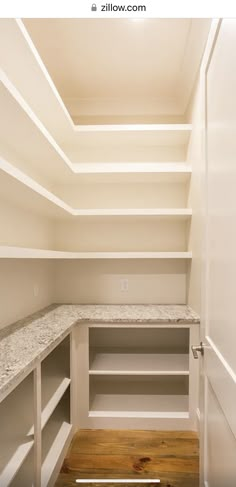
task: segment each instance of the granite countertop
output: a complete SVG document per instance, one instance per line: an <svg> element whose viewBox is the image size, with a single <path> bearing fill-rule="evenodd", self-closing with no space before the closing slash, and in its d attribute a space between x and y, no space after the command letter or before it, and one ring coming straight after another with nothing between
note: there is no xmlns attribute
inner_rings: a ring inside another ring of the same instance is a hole
<svg viewBox="0 0 236 487"><path fill-rule="evenodd" d="M108 324L121 323L151 323L176 324L180 323L187 324L198 324L200 321L199 317L189 306L183 305L69 305L53 305L43 310L13 324L0 331L0 401L17 385L22 377L33 368L38 361L43 359L70 331L73 326L81 322L104 323Z"/></svg>

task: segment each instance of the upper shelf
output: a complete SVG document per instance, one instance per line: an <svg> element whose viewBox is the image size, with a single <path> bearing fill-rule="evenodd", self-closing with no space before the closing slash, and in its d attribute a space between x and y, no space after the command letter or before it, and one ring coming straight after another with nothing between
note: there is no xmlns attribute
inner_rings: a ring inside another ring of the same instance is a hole
<svg viewBox="0 0 236 487"><path fill-rule="evenodd" d="M15 258L24 259L95 259L192 259L192 252L182 251L184 252L76 252L62 251L27 248L20 247L0 246L0 258L9 259Z"/></svg>
<svg viewBox="0 0 236 487"><path fill-rule="evenodd" d="M91 125L81 126L70 134L64 135L61 141L55 139L38 118L5 74L1 73L2 84L0 91L0 102L2 109L0 119L2 139L2 149L7 157L14 159L17 153L17 158L14 162L19 168L27 167L27 173L32 176L36 174L56 184L74 181L77 174L92 172L141 172L146 172L146 161L185 161L186 149L192 128L190 124L104 125ZM131 165L128 170L122 167L123 163ZM9 117L4 117L7 112Z"/></svg>
<svg viewBox="0 0 236 487"><path fill-rule="evenodd" d="M0 182L1 196L8 198L8 194L12 194L11 201L17 205L20 203L24 206L33 210L44 213L49 216L64 217L70 216L79 217L87 217L92 216L99 217L114 216L112 217L120 216L124 217L129 216L149 216L167 218L179 218L184 219L191 218L192 210L188 208L93 208L85 208L87 209L74 208L53 193L5 160L0 158ZM166 177L170 181L175 181L176 177L185 177L189 176L191 170L189 166L178 163L172 165L164 163L155 165L156 172L149 175L157 182L159 177ZM114 174L110 177L114 179Z"/></svg>

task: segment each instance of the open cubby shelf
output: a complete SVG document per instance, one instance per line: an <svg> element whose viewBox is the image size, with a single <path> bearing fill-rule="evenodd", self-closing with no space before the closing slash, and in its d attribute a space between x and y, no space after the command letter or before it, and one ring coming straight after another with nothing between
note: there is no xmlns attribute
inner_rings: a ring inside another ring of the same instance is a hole
<svg viewBox="0 0 236 487"><path fill-rule="evenodd" d="M33 375L31 372L21 383L0 405L0 432L1 430L0 447L1 454L0 463L0 485L4 487L10 485L21 466L32 448L34 444L34 439L30 432L33 421ZM10 417L11 421L6 421L6 417ZM17 406L17 415L16 412L16 404Z"/></svg>
<svg viewBox="0 0 236 487"><path fill-rule="evenodd" d="M190 366L189 351L190 331L188 327L173 328L164 325L159 327L143 327L141 324L134 329L127 326L118 326L106 328L88 325L89 382L88 387L89 393L88 420L96 428L96 420L106 421L111 425L112 417L115 421L120 419L119 426L122 427L122 421L129 418L135 420L158 420L163 418L167 421L189 420Z"/></svg>
<svg viewBox="0 0 236 487"><path fill-rule="evenodd" d="M70 415L70 386L71 382L70 373L70 337L69 335L40 363L39 374L30 373L0 404L0 428L1 432L0 445L1 454L0 463L0 487L17 487L21 485L32 487L35 474L33 452L35 443L41 435L43 441L42 458L42 486L46 487L55 473L55 469L63 458L65 447L71 437L72 427ZM35 429L36 413L40 418L39 427L35 438ZM38 381L41 387L37 388ZM40 403L41 405L41 418L40 415ZM6 417L11 419L6 422ZM39 470L41 465L37 465Z"/></svg>
<svg viewBox="0 0 236 487"><path fill-rule="evenodd" d="M91 402L89 413L89 417L95 417L134 418L189 418L188 407L188 395L147 395L137 394L133 395L125 394L121 395L115 394L96 394Z"/></svg>

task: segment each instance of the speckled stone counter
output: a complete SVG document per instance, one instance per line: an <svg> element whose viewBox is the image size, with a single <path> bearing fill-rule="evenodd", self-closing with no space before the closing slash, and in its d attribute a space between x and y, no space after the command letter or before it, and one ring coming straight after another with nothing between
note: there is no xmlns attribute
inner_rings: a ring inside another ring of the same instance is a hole
<svg viewBox="0 0 236 487"><path fill-rule="evenodd" d="M20 379L24 377L26 373L30 372L38 361L43 359L70 331L73 326L81 322L104 323L109 324L120 323L137 323L148 324L152 323L175 324L181 323L186 324L199 324L199 317L189 306L183 305L53 305L45 309L0 331L0 401L19 383Z"/></svg>

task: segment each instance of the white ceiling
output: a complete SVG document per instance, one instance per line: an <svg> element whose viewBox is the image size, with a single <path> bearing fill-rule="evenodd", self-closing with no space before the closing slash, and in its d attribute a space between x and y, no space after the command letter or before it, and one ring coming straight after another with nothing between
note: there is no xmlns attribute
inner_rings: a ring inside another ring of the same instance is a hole
<svg viewBox="0 0 236 487"><path fill-rule="evenodd" d="M128 19L25 19L24 23L44 63L69 111L75 116L79 113L88 114L110 113L115 111L120 116L129 107L128 111L138 114L147 111L153 114L171 112L175 114L184 110L183 90L181 86L186 82L184 78L188 79L188 95L190 94L205 42L209 21L202 19L148 19L136 21ZM193 53L188 54L194 39ZM193 74L189 77L185 72L190 69ZM199 39L199 48L195 46Z"/></svg>

